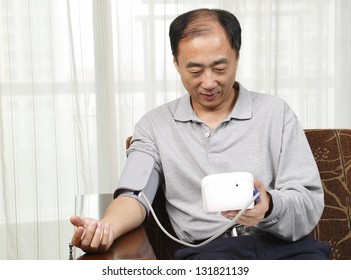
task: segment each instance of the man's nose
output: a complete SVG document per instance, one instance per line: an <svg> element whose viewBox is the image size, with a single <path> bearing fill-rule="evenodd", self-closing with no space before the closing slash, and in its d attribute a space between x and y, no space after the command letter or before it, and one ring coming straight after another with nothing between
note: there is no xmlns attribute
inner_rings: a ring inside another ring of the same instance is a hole
<svg viewBox="0 0 351 280"><path fill-rule="evenodd" d="M209 70L205 71L204 70L203 77L202 84L201 84L204 89L210 90L216 87L217 86L217 82L215 76L213 72Z"/></svg>

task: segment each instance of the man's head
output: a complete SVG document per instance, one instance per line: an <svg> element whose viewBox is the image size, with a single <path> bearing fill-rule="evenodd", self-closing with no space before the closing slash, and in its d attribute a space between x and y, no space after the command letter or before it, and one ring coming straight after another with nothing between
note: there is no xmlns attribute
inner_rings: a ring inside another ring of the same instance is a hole
<svg viewBox="0 0 351 280"><path fill-rule="evenodd" d="M235 16L231 13L227 11L223 10L215 9L199 9L190 11L180 15L171 23L169 33L170 40L173 57L177 60L178 54L179 41L185 38L190 37L200 36L211 31L211 27L207 24L213 22L218 22L222 27L226 33L231 46L235 51L238 56L241 46L241 27L239 22Z"/></svg>
<svg viewBox="0 0 351 280"><path fill-rule="evenodd" d="M241 42L241 30L238 20L230 13L225 11L201 9L186 13L176 18L171 25L170 30L171 42L174 60L174 64L181 77L184 86L190 95L193 108L198 115L208 112L215 112L219 119L224 115L226 116L233 108L235 101L235 93L233 87L235 81L239 58L239 53Z"/></svg>

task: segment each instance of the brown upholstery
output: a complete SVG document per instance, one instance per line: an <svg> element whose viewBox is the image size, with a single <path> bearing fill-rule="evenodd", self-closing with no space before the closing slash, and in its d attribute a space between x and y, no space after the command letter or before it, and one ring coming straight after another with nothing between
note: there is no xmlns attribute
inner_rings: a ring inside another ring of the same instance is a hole
<svg viewBox="0 0 351 280"><path fill-rule="evenodd" d="M323 214L319 223L312 233L317 240L329 242L332 247L332 259L351 259L351 129L333 130L323 129L325 130L305 130L306 134L319 169L325 194L325 206Z"/></svg>
<svg viewBox="0 0 351 280"><path fill-rule="evenodd" d="M320 173L325 194L325 208L323 214L319 223L311 234L319 241L328 242L332 247L332 259L351 259L351 129L342 129L338 130L330 129L310 130L305 130L306 135L317 163ZM146 220L144 224L147 231L150 242L158 259L173 259L175 250L183 246L169 238L160 230L154 221L151 214ZM174 234L164 207L164 199L162 191L159 189L154 204L154 208L160 220L164 227Z"/></svg>

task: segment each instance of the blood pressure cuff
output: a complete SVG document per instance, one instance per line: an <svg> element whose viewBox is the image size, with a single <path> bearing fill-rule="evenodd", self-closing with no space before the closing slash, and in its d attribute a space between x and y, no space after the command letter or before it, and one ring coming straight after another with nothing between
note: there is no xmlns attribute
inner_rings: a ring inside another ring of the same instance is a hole
<svg viewBox="0 0 351 280"><path fill-rule="evenodd" d="M141 194L142 191L152 205L152 203L154 198L157 190L160 183L160 176L157 170L154 168L155 162L154 158L150 155L146 153L136 151L129 154L124 168L114 193L114 198L120 195L130 196L136 199L143 204L149 214L150 209Z"/></svg>

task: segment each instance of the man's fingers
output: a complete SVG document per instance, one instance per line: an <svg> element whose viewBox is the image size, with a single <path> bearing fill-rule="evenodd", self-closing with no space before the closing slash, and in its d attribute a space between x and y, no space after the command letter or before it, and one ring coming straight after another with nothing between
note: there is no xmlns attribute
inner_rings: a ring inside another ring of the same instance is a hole
<svg viewBox="0 0 351 280"><path fill-rule="evenodd" d="M81 248L84 251L95 251L95 252L107 249L109 245L110 241L110 228L109 224L103 223L94 219L87 218L87 219L77 216L72 216L70 219L71 223L77 227L72 237L71 242L74 246Z"/></svg>
<svg viewBox="0 0 351 280"><path fill-rule="evenodd" d="M73 223L71 224L77 227L81 226L83 227L85 223L85 219L82 218L78 216L71 216L70 218L70 222Z"/></svg>
<svg viewBox="0 0 351 280"><path fill-rule="evenodd" d="M74 246L79 247L81 246L81 241L85 231L83 227L78 227L75 231L72 237L71 242Z"/></svg>
<svg viewBox="0 0 351 280"><path fill-rule="evenodd" d="M100 250L105 251L109 248L110 245L111 235L110 225L106 223L107 224L103 224L102 234L100 246Z"/></svg>
<svg viewBox="0 0 351 280"><path fill-rule="evenodd" d="M90 248L94 251L97 251L99 248L101 241L102 233L103 229L102 224L101 222L98 222L92 239L90 244Z"/></svg>
<svg viewBox="0 0 351 280"><path fill-rule="evenodd" d="M234 210L230 210L232 211L223 211L221 214L225 217L231 220L234 219L239 212L240 211Z"/></svg>
<svg viewBox="0 0 351 280"><path fill-rule="evenodd" d="M81 247L84 251L85 250L89 248L95 234L96 229L98 225L98 223L96 220L92 220L91 223L89 223L85 230L85 233L81 242Z"/></svg>

